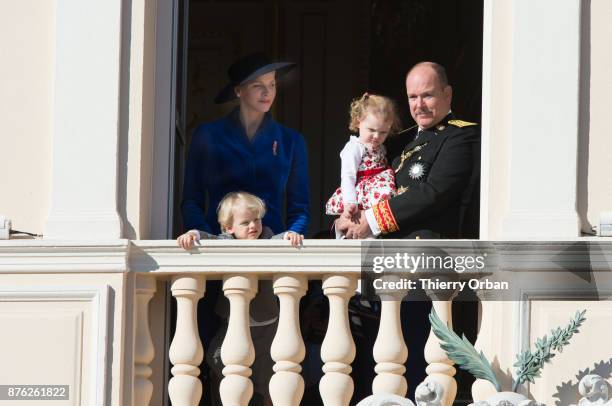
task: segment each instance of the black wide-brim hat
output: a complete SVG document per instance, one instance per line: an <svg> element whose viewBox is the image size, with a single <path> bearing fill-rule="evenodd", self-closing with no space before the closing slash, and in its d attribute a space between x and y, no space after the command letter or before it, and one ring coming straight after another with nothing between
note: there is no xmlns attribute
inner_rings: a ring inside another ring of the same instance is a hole
<svg viewBox="0 0 612 406"><path fill-rule="evenodd" d="M258 52L248 55L237 60L231 65L227 71L230 81L219 93L213 101L217 104L227 102L236 98L234 88L269 72L275 71L278 78L294 68L297 64L290 62L272 62L265 53Z"/></svg>

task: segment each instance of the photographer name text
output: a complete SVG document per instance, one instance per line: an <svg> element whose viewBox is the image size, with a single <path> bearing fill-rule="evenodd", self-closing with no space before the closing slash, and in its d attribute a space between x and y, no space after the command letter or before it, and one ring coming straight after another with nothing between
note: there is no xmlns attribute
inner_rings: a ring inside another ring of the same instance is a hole
<svg viewBox="0 0 612 406"><path fill-rule="evenodd" d="M372 280L372 286L378 290L412 290L420 288L426 290L457 290L462 291L467 287L473 290L509 290L509 283L505 281L494 281L487 279L471 279L463 281L446 281L435 278L411 279L404 278L397 280L389 280L382 278Z"/></svg>

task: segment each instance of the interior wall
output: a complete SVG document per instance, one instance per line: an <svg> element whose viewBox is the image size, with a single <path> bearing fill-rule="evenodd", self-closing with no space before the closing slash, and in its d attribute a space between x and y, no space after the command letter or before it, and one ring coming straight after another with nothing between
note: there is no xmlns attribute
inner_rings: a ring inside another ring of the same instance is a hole
<svg viewBox="0 0 612 406"><path fill-rule="evenodd" d="M55 50L55 1L21 0L2 3L0 15L0 97L0 196L0 213L13 220L13 229L42 234L49 210L51 198L51 166L53 111L53 93Z"/></svg>
<svg viewBox="0 0 612 406"><path fill-rule="evenodd" d="M398 0L379 2L368 0L333 0L321 2L255 0L251 1L219 2L192 0L190 7L189 77L187 127L190 132L199 123L221 117L234 106L213 104L212 99L227 80L226 69L236 57L257 50L264 50L273 56L297 62L299 67L282 81L273 113L278 121L303 133L307 144L309 159L311 218L309 236L328 236L332 218L324 214L324 204L340 183L340 164L339 153L348 139L348 111L351 100L360 96L366 91L386 95L397 101L405 127L412 126L405 91L405 74L415 63L425 60L437 61L445 66L454 89L453 110L460 119L479 122L481 105L482 1L469 2L438 0L409 2ZM428 34L432 20L441 28L434 33ZM399 155L397 150L389 147L389 158Z"/></svg>
<svg viewBox="0 0 612 406"><path fill-rule="evenodd" d="M580 159L580 165L583 170L586 164L587 171L578 179L579 191L588 196L588 204L586 208L586 224L583 224L583 230L599 224L599 216L602 211L612 211L612 188L610 178L612 170L612 138L610 128L610 98L612 94L612 78L609 72L609 68L612 64L612 47L610 47L610 38L612 38L612 3L607 0L593 0L583 2L590 5L590 48L590 103L589 110L590 123L587 134L580 134L584 137L588 136L588 149L583 150ZM584 183L587 182L588 190L584 190Z"/></svg>
<svg viewBox="0 0 612 406"><path fill-rule="evenodd" d="M213 102L214 96L227 82L226 68L238 57L256 51L266 51L271 57L298 62L298 68L283 78L272 113L279 122L302 133L306 141L309 161L311 219L308 235L328 234L331 217L324 215L324 204L340 182L340 162L338 154L348 138L347 114L351 99L360 96L368 87L369 0L338 0L319 2L307 2L292 0L281 2L266 0L227 2L212 2L195 0L190 3L187 128L189 133L200 123L222 117L235 106L231 103L216 106Z"/></svg>

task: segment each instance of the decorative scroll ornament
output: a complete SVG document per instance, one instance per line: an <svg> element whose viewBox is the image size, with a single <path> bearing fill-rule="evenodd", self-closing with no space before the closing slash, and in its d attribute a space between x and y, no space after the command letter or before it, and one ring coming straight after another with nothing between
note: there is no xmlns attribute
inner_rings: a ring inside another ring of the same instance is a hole
<svg viewBox="0 0 612 406"><path fill-rule="evenodd" d="M415 391L415 396L416 406L442 406L442 400L444 393L444 389L438 383L431 381L425 381L418 385ZM376 394L368 397L359 402L356 406L415 406L415 404L410 400L394 394Z"/></svg>
<svg viewBox="0 0 612 406"><path fill-rule="evenodd" d="M394 394L375 394L377 395L372 395L364 399L357 404L357 406L415 406L413 402L408 399L399 396Z"/></svg>
<svg viewBox="0 0 612 406"><path fill-rule="evenodd" d="M442 399L444 394L444 390L442 386L438 383L434 381L425 381L419 384L415 390L415 399L417 406L440 406L442 403Z"/></svg>
<svg viewBox="0 0 612 406"><path fill-rule="evenodd" d="M579 392L584 397L579 400L578 406L612 406L612 400L609 399L607 382L601 376L592 374L582 378L579 384Z"/></svg>
<svg viewBox="0 0 612 406"><path fill-rule="evenodd" d="M513 392L499 392L484 401L479 401L471 404L468 406L545 406L545 405L529 399L523 395Z"/></svg>

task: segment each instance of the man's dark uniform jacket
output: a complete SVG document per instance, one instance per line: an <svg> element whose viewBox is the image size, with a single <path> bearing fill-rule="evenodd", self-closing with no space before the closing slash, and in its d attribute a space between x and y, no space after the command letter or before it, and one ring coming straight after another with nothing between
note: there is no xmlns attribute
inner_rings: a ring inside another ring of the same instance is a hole
<svg viewBox="0 0 612 406"><path fill-rule="evenodd" d="M399 194L387 201L382 201L373 207L373 213L384 238L450 238L473 237L464 235L461 230L468 207L479 189L480 130L476 124L457 120L450 114L435 126L417 133L417 127L404 131L389 145L390 157L396 157L391 164L396 173L396 184ZM393 143L403 143L406 147L394 150ZM405 139L412 140L405 144Z"/></svg>

